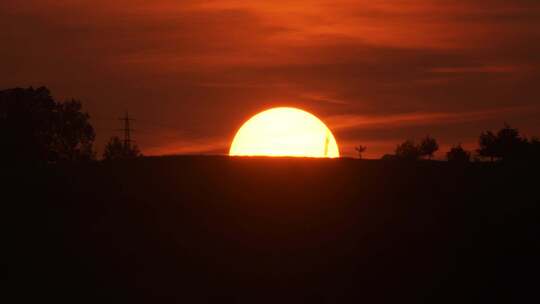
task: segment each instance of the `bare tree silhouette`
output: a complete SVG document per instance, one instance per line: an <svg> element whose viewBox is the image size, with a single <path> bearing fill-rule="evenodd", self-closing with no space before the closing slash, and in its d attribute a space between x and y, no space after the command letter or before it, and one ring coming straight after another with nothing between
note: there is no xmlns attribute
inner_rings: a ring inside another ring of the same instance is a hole
<svg viewBox="0 0 540 304"><path fill-rule="evenodd" d="M361 159L362 159L362 155L367 149L367 147L365 146L360 145L356 147L355 146L355 150L356 150L358 154L358 158Z"/></svg>

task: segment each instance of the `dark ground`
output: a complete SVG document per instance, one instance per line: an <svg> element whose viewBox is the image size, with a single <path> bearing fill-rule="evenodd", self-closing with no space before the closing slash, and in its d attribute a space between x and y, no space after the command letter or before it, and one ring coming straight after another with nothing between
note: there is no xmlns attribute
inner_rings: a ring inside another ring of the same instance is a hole
<svg viewBox="0 0 540 304"><path fill-rule="evenodd" d="M448 303L475 302L538 303L540 232L539 165L478 164L467 166L453 166L443 162L408 163L376 161L296 159L232 159L225 157L166 157L139 159L125 162L51 166L47 168L3 170L8 180L3 203L3 215L7 233L4 263L8 270L7 288L19 302L88 303L336 303L344 302L385 303L407 302Z"/></svg>

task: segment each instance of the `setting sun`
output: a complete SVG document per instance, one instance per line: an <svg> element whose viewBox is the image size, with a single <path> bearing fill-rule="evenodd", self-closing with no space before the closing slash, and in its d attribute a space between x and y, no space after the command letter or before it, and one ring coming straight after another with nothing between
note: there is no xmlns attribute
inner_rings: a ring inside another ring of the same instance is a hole
<svg viewBox="0 0 540 304"><path fill-rule="evenodd" d="M315 116L305 111L299 109L287 107L280 107L264 111L254 116L244 123L235 136L230 149L229 155L234 156L285 156L308 157L322 157L335 158L340 156L338 147L335 138L327 126L319 119Z"/></svg>

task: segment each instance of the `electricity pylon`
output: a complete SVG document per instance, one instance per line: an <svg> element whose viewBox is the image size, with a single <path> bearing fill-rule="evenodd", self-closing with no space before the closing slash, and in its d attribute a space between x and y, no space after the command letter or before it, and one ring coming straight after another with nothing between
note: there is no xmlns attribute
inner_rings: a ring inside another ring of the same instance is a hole
<svg viewBox="0 0 540 304"><path fill-rule="evenodd" d="M132 140L131 139L131 133L133 130L131 127L131 121L134 121L134 119L130 118L128 113L126 110L125 115L125 117L118 119L122 121L124 126L122 130L124 134L124 148L126 149L130 149L131 147Z"/></svg>

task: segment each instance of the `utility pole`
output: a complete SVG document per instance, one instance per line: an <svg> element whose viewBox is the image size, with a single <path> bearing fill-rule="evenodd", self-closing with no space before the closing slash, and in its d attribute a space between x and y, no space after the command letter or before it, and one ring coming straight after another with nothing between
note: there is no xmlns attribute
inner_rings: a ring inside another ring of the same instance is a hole
<svg viewBox="0 0 540 304"><path fill-rule="evenodd" d="M329 137L330 137L329 131L327 131L325 140L324 151L324 156L327 157L328 155L328 151L330 139Z"/></svg>
<svg viewBox="0 0 540 304"><path fill-rule="evenodd" d="M123 122L123 126L124 126L122 130L124 134L124 148L128 151L131 147L132 140L131 139L131 133L134 129L131 129L131 121L134 121L134 119L130 118L128 113L126 110L125 115L125 117L118 119Z"/></svg>

